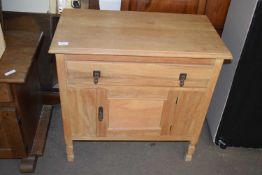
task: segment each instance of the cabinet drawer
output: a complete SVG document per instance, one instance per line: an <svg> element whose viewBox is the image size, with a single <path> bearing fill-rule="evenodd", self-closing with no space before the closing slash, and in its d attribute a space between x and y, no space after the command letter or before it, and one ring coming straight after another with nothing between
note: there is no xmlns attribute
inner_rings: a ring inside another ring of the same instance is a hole
<svg viewBox="0 0 262 175"><path fill-rule="evenodd" d="M97 84L102 85L126 85L149 86L180 86L180 79L179 81L180 74L187 74L186 81L185 79L183 87L206 87L207 85L213 70L213 65L203 65L177 64L173 64L139 63L115 62L105 62L83 61L67 61L66 64L68 79L68 85L75 85L80 84L95 85L94 81L93 72L98 70L100 73Z"/></svg>
<svg viewBox="0 0 262 175"><path fill-rule="evenodd" d="M12 94L10 89L10 85L9 84L1 83L0 84L0 102L11 102L12 100Z"/></svg>

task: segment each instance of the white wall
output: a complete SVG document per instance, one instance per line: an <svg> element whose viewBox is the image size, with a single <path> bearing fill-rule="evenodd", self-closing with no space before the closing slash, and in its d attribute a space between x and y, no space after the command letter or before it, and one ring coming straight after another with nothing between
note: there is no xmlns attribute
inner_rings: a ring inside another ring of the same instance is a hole
<svg viewBox="0 0 262 175"><path fill-rule="evenodd" d="M225 43L233 54L233 61L229 64L224 64L222 68L220 76L218 80L216 88L214 92L212 100L207 115L207 119L213 140L214 141L224 110L233 80L234 76L245 42L249 29L258 0L232 0L229 9L222 37Z"/></svg>
<svg viewBox="0 0 262 175"><path fill-rule="evenodd" d="M43 13L47 13L49 9L49 0L2 0L2 3L3 11L9 11L26 12L30 12Z"/></svg>

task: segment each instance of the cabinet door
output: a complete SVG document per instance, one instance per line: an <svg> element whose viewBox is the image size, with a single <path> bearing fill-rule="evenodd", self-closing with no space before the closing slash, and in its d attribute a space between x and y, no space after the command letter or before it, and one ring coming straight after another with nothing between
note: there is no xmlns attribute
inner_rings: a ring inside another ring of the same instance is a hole
<svg viewBox="0 0 262 175"><path fill-rule="evenodd" d="M21 131L17 120L16 113L14 108L4 107L0 107L0 158L21 158L26 156L26 154L24 144L22 138Z"/></svg>
<svg viewBox="0 0 262 175"><path fill-rule="evenodd" d="M169 134L168 129L169 131L170 125L169 119L174 113L174 109L176 105L176 101L178 93L176 91L172 91L167 88L143 87L123 87L110 87L97 90L97 135L105 137L106 136L118 137L122 138L133 137L140 138L148 136L159 136Z"/></svg>
<svg viewBox="0 0 262 175"><path fill-rule="evenodd" d="M177 105L172 119L171 120L171 125L170 134L177 137L182 138L191 138L193 135L198 124L197 122L202 121L201 118L204 117L203 114L202 108L204 97L204 92L198 91L180 91L177 102Z"/></svg>
<svg viewBox="0 0 262 175"><path fill-rule="evenodd" d="M67 97L70 105L68 110L70 114L70 121L72 137L77 140L78 139L82 139L86 137L89 137L96 136L96 89L91 89L79 87L72 87L68 89L67 93Z"/></svg>

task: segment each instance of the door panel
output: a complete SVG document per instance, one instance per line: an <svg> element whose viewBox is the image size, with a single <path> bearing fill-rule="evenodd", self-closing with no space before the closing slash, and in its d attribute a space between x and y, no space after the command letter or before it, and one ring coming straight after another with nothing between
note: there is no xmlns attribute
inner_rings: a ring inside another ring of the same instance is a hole
<svg viewBox="0 0 262 175"><path fill-rule="evenodd" d="M160 130L161 112L162 114L163 103L162 101L154 100L140 100L120 99L111 99L109 105L109 124L108 129L111 130L121 130L119 129L134 130L153 129Z"/></svg>
<svg viewBox="0 0 262 175"><path fill-rule="evenodd" d="M0 158L21 158L26 156L26 154L24 145L19 125L16 116L16 112L14 108L6 107L1 107L0 110Z"/></svg>
<svg viewBox="0 0 262 175"><path fill-rule="evenodd" d="M109 88L98 89L97 93L98 97L97 96L98 102L97 100L98 107L103 107L104 116L102 121L97 120L97 136L122 136L126 137L145 136L159 136L168 132L162 132L162 130L167 130L163 127L169 127L170 122L167 118L173 110L162 110L167 108L168 105L171 106L172 101L169 100L169 89L154 88L144 87L145 88L137 87L113 87ZM122 92L126 90L126 94Z"/></svg>
<svg viewBox="0 0 262 175"><path fill-rule="evenodd" d="M70 106L70 110L69 108L71 118L70 119L71 129L72 135L74 139L80 139L84 137L96 136L96 89L79 88L75 87L76 88L70 88L67 92L67 96L69 100Z"/></svg>
<svg viewBox="0 0 262 175"><path fill-rule="evenodd" d="M201 115L202 102L204 99L204 92L192 91L181 91L178 98L177 105L174 115L172 119L172 126L171 133L172 135L185 137L192 136L194 133L196 122L199 121L199 117L204 117L202 116Z"/></svg>

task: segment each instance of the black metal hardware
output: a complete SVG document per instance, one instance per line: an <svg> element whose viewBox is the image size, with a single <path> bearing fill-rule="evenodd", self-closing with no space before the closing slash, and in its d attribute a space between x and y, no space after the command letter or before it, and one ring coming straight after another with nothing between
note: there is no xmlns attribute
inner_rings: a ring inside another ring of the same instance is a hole
<svg viewBox="0 0 262 175"><path fill-rule="evenodd" d="M101 105L98 109L98 120L101 122L103 119L103 107Z"/></svg>
<svg viewBox="0 0 262 175"><path fill-rule="evenodd" d="M185 81L187 77L187 73L180 73L179 78L180 83L180 87L183 87L184 85L184 81Z"/></svg>
<svg viewBox="0 0 262 175"><path fill-rule="evenodd" d="M94 70L93 72L93 76L94 84L97 84L99 79L101 75L101 72L98 70Z"/></svg>
<svg viewBox="0 0 262 175"><path fill-rule="evenodd" d="M218 145L219 145L221 149L226 149L227 148L227 144L226 143L223 139L219 139L218 141Z"/></svg>

